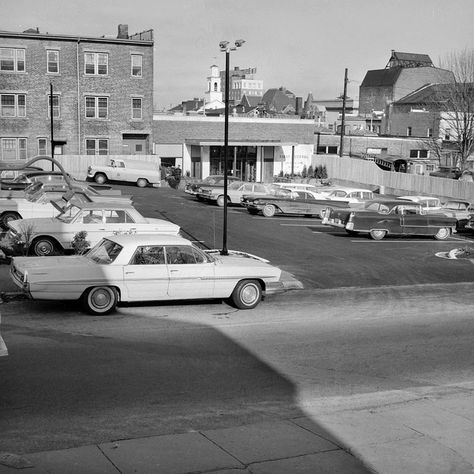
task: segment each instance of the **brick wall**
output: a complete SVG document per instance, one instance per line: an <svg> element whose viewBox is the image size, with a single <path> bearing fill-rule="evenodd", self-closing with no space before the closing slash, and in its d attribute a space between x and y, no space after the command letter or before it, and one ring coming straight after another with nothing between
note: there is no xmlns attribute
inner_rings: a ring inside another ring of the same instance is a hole
<svg viewBox="0 0 474 474"><path fill-rule="evenodd" d="M0 72L0 91L26 93L26 118L0 118L0 137L24 137L28 139L28 158L38 154L37 139L41 137L47 138L49 153L50 127L50 120L48 116L48 99L51 83L53 86L53 94L60 96L60 118L54 120L54 139L68 141L64 148L64 153L72 154L85 152L85 138L109 138L109 152L113 154L123 153L122 140L122 133L151 133L153 114L153 43L144 41L113 41L42 35L21 35L10 37L0 34L0 47L25 48L26 73L14 73ZM86 94L103 95L109 98L109 120L85 119L85 98ZM108 76L89 76L84 74L84 51L97 52L109 53ZM47 74L47 49L59 50L59 74ZM131 77L131 53L143 54L143 78ZM131 120L131 96L142 97L143 109L143 120ZM148 143L151 150L152 139Z"/></svg>

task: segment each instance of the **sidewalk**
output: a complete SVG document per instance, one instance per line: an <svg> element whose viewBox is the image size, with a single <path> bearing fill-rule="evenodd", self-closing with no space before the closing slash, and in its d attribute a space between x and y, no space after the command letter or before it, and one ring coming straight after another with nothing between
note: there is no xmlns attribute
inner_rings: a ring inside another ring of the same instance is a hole
<svg viewBox="0 0 474 474"><path fill-rule="evenodd" d="M230 428L125 440L56 451L36 453L19 456L0 452L0 474L12 474L21 472L27 474L88 474L137 473L170 474L201 473L229 474L234 473L265 474L311 474L322 473L361 474L369 472L360 461L332 441L330 435L316 432L317 426L307 418L269 422Z"/></svg>

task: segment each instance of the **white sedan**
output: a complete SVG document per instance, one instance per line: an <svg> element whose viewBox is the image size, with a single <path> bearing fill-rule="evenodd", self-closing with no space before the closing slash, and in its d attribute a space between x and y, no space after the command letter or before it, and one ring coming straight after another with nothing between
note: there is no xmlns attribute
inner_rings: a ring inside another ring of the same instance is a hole
<svg viewBox="0 0 474 474"><path fill-rule="evenodd" d="M131 204L115 202L97 202L83 203L76 201L71 201L64 212L55 217L47 218L36 218L13 220L8 223L10 230L7 235L16 241L30 241L29 254L40 256L48 256L63 252L73 249L72 242L76 234L82 231L87 232L86 239L92 246L104 237L116 233L153 233L179 234L180 227L167 220L143 217Z"/></svg>
<svg viewBox="0 0 474 474"><path fill-rule="evenodd" d="M91 193L85 192L79 188L73 188L73 190L67 190L61 187L58 189L49 185L44 189L40 183L36 183L23 191L10 191L17 194L10 197L0 196L0 226L4 229L8 229L8 223L13 220L37 217L52 217L58 215L58 208L52 203L56 201L63 203L73 197L76 200L85 203L100 201L110 201L131 202L130 196L104 196L95 192ZM21 192L21 196L17 195Z"/></svg>
<svg viewBox="0 0 474 474"><path fill-rule="evenodd" d="M266 185L261 183L235 181L231 183L227 186L227 200L228 204L240 204L241 198L245 195L265 195L270 194L270 185ZM219 206L224 206L225 199L224 194L224 187L222 186L207 187L203 186L197 195L198 199L210 202L214 202Z"/></svg>
<svg viewBox="0 0 474 474"><path fill-rule="evenodd" d="M80 300L87 311L96 314L108 314L114 310L118 302L130 302L195 299L229 298L238 309L250 309L255 307L265 295L285 291L280 269L271 265L265 260L247 253L230 251L224 256L218 251L203 251L182 237L169 235L115 235L103 239L84 256L14 257L11 262L10 275L15 284L34 300Z"/></svg>

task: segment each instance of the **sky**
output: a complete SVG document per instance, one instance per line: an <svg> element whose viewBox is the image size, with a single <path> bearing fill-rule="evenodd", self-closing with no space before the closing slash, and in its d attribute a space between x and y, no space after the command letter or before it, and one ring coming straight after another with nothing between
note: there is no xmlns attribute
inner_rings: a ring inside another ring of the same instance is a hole
<svg viewBox="0 0 474 474"><path fill-rule="evenodd" d="M44 33L99 37L103 35L116 37L119 24L128 24L129 34L154 29L154 104L156 110L165 110L188 99L204 97L211 65L225 69L225 54L219 51L219 41L242 39L246 41L242 48L230 53L230 68L237 66L241 68L255 67L257 71L255 78L263 81L264 90L283 86L305 100L310 92L315 99L333 99L343 93L344 73L348 68L348 97L357 98L360 84L368 70L385 68L392 50L428 54L436 65L449 53L458 52L474 46L474 0L326 0L73 0L0 0L0 30L20 32L33 27Z"/></svg>

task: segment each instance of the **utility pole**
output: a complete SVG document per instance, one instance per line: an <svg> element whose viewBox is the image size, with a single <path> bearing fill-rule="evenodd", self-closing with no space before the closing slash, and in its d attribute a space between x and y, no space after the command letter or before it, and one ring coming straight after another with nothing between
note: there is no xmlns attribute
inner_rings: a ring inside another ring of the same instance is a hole
<svg viewBox="0 0 474 474"><path fill-rule="evenodd" d="M54 124L53 119L53 86L51 82L50 85L50 127L51 147L51 158L54 160L54 129L53 124ZM53 162L52 160L52 169L54 172L54 161Z"/></svg>
<svg viewBox="0 0 474 474"><path fill-rule="evenodd" d="M344 142L345 124L345 116L346 100L347 92L348 74L348 70L349 69L345 68L344 87L343 98L342 113L341 128L340 149L339 156L342 157L343 155Z"/></svg>

